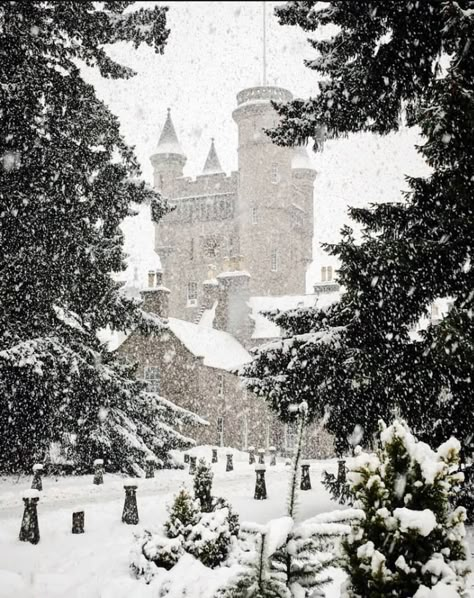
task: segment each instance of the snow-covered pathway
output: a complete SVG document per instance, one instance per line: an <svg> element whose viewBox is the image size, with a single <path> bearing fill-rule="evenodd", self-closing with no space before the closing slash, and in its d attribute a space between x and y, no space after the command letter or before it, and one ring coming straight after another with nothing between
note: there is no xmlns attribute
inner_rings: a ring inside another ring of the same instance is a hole
<svg viewBox="0 0 474 598"><path fill-rule="evenodd" d="M137 494L140 522L139 526L128 526L121 523L123 500L123 478L106 474L104 486L92 485L92 476L73 478L45 478L43 491L38 508L41 540L39 545L34 546L17 541L23 508L21 497L22 490L29 487L32 478L14 478L0 479L0 581L0 598L97 598L142 597L150 595L141 583L131 579L128 572L129 555L134 533L144 528L155 528L166 518L166 506L183 483L191 489L193 479L185 470L159 471L153 480L140 480ZM225 473L225 459L223 450L219 462L214 467L214 493L228 498L243 520L262 522L284 515L287 495L288 471L281 460L275 468L267 467L267 484L269 500L256 502L253 498L255 478L254 469L246 463L247 457L244 453L235 453L235 471ZM335 461L312 463L313 490L301 494L297 518L304 519L318 513L337 508L319 482L323 468L335 470ZM71 513L77 507L84 507L86 533L82 535L71 535ZM210 449L198 448L196 452L210 455Z"/></svg>

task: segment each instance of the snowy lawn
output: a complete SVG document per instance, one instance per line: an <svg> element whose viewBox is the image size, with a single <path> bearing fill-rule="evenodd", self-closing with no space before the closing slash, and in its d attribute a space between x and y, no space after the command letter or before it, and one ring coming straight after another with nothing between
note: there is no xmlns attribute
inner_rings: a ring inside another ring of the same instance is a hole
<svg viewBox="0 0 474 598"><path fill-rule="evenodd" d="M154 479L140 479L137 494L140 522L139 526L128 526L121 523L124 491L122 477L106 474L103 486L93 486L93 476L45 478L38 509L41 540L37 547L19 541L18 536L23 510L22 491L30 487L31 477L17 477L0 478L0 596L20 598L110 598L152 596L141 582L130 579L128 567L134 533L144 528L155 528L165 520L167 505L182 484L192 490L192 478L186 470L160 470ZM265 523L271 519L285 515L288 478L288 469L280 458L276 467L267 466L266 480L269 498L265 501L255 501L253 497L255 481L254 467L249 465L247 454L234 451L234 472L225 473L225 449L219 449L219 463L213 465L214 477L214 494L228 498L243 520ZM334 503L319 482L323 470L336 471L336 460L312 462L311 471L313 490L301 493L298 510L298 521L341 506ZM79 508L85 509L85 535L71 535L71 513ZM199 447L190 454L205 455L210 461L211 447ZM338 592L332 591L328 596L338 596Z"/></svg>
<svg viewBox="0 0 474 598"><path fill-rule="evenodd" d="M128 526L121 523L124 491L122 477L106 474L104 486L93 486L92 475L79 477L45 478L38 509L41 540L37 546L18 541L18 536L23 510L22 491L30 487L31 477L0 478L0 598L153 598L153 588L131 578L129 572L129 553L133 543L133 534L145 528L154 529L166 519L166 506L182 484L191 489L193 479L186 470L160 470L154 479L140 479L137 493L140 522L139 526ZM247 454L234 451L234 472L225 473L225 449L219 449L219 463L213 465L214 475L214 494L226 497L239 513L242 520L263 523L285 514L288 479L288 469L280 459L276 467L267 467L266 479L269 498L265 501L255 501L253 497L255 478L254 468L247 463ZM341 508L332 501L320 482L323 469L335 472L336 460L310 462L313 490L300 493L297 520L303 520L320 513ZM71 513L79 507L85 510L85 535L71 535ZM196 583L204 583L202 565L190 561L179 564L183 578L196 576ZM335 584L327 588L327 597L338 598L342 573L335 571ZM199 455L204 454L210 461L211 447L200 447L190 452Z"/></svg>

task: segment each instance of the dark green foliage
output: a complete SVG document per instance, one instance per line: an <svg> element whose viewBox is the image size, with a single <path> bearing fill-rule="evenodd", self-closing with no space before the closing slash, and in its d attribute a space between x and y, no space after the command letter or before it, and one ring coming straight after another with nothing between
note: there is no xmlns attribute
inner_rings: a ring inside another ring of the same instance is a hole
<svg viewBox="0 0 474 598"><path fill-rule="evenodd" d="M210 512L212 509L212 487L213 473L210 467L206 463L205 459L200 459L198 463L194 477L194 492L195 498L199 500L200 506L202 512Z"/></svg>
<svg viewBox="0 0 474 598"><path fill-rule="evenodd" d="M176 496L172 505L168 508L169 516L164 526L167 537L172 538L177 538L178 536L187 537L191 529L199 520L199 506L185 488L181 488Z"/></svg>
<svg viewBox="0 0 474 598"><path fill-rule="evenodd" d="M332 498L341 504L353 505L353 496L351 492L350 486L346 481L342 480L337 476L329 472L323 471L322 484L331 495Z"/></svg>
<svg viewBox="0 0 474 598"><path fill-rule="evenodd" d="M326 427L335 434L338 455L351 448L349 439L357 425L365 432L361 443L369 446L380 417L389 420L394 410L398 410L421 439L438 443L454 434L461 442L464 458L474 452L472 385L474 377L474 274L472 249L474 245L474 78L474 14L470 0L410 2L400 0L357 2L334 1L316 6L317 2L290 2L276 10L282 24L297 25L307 31L316 31L320 25L336 26L333 36L311 42L317 51L316 59L306 64L320 75L319 94L307 101L298 100L277 107L283 121L270 135L277 144L289 145L316 138L323 124L332 138L360 130L383 134L397 130L403 118L420 128L425 139L419 150L432 170L427 178L408 178L404 203L381 204L349 211L353 221L363 230L360 243L349 227L343 229L341 242L324 248L340 260L339 281L346 290L340 301L325 309L311 308L271 314L269 318L284 329L283 339L257 348L255 361L243 370L251 389L263 397L285 422L294 419L291 406L307 400L309 420L325 416ZM442 321L429 323L427 330L412 334L421 318L428 316L432 302L448 298L452 307ZM440 65L441 55L450 56L443 71Z"/></svg>
<svg viewBox="0 0 474 598"><path fill-rule="evenodd" d="M123 13L133 2L107 2L103 6L90 2L3 2L0 6L0 268L0 301L3 307L0 328L0 471L29 471L33 462L46 460L51 442L55 441L70 446L77 469L90 471L94 458L104 457L108 470L134 471L150 452L167 461L169 449L189 446L189 440L173 432L173 426L182 414L153 394L143 393L144 385L136 380L134 369L119 362L98 339L97 332L107 327L121 332L137 327L145 332L162 328L160 320L145 319L136 301L124 297L110 273L124 271L123 237L119 224L132 213L132 203L150 203L156 216L167 211L166 201L137 178L141 172L132 151L120 135L119 122L81 76L78 62L98 69L103 76L115 79L132 77L133 71L113 61L104 50L105 45L128 41L136 47L144 43L161 53L167 40L166 9L159 6Z"/></svg>
<svg viewBox="0 0 474 598"><path fill-rule="evenodd" d="M458 473L452 473L459 458L459 443L452 438L435 452L415 439L403 424L396 422L390 427L381 431L381 447L376 454L361 453L349 462L349 480L358 505L363 509L366 516L353 525L352 533L343 544L344 550L343 566L349 577L346 590L348 598L362 596L414 596L421 585L430 588L446 583L460 595L464 595L469 567L466 560L468 547L464 540L464 528L465 512L462 508L452 511L449 506L449 497L459 482ZM437 587L438 592L442 592L442 585Z"/></svg>

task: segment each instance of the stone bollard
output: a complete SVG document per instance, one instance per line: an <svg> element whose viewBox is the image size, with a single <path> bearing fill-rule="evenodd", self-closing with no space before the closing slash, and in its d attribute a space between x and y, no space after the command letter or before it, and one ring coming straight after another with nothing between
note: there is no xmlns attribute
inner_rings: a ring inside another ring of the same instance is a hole
<svg viewBox="0 0 474 598"><path fill-rule="evenodd" d="M290 467L291 465L291 459L287 458L285 461L285 465L286 467Z"/></svg>
<svg viewBox="0 0 474 598"><path fill-rule="evenodd" d="M218 450L216 449L212 449L212 463L217 463L218 461Z"/></svg>
<svg viewBox="0 0 474 598"><path fill-rule="evenodd" d="M72 534L80 534L84 533L84 526L85 514L83 510L79 511L72 512Z"/></svg>
<svg viewBox="0 0 474 598"><path fill-rule="evenodd" d="M23 492L24 511L19 536L19 540L25 542L29 542L33 544L39 544L40 538L37 510L37 505L39 501L39 490L35 489L31 489Z"/></svg>
<svg viewBox="0 0 474 598"><path fill-rule="evenodd" d="M104 475L104 469L103 465L104 463L103 459L97 459L93 461L94 470L94 474L93 483L96 485L102 485L104 482L103 473Z"/></svg>
<svg viewBox="0 0 474 598"><path fill-rule="evenodd" d="M258 452L259 461L257 462L260 464L265 464L265 449L259 449Z"/></svg>
<svg viewBox="0 0 474 598"><path fill-rule="evenodd" d="M226 465L226 472L233 471L234 467L233 466L233 454L231 453L227 453L226 456L227 460Z"/></svg>
<svg viewBox="0 0 474 598"><path fill-rule="evenodd" d="M307 461L302 461L301 464L301 478L300 489L304 491L307 490L311 490L312 486L311 485L310 473L309 471L310 463Z"/></svg>
<svg viewBox="0 0 474 598"><path fill-rule="evenodd" d="M273 447L269 447L270 457L270 466L276 466L276 447L272 446Z"/></svg>
<svg viewBox="0 0 474 598"><path fill-rule="evenodd" d="M339 484L345 484L346 482L346 473L345 460L343 459L339 459L338 462L338 469L337 480Z"/></svg>
<svg viewBox="0 0 474 598"><path fill-rule="evenodd" d="M256 464L255 467L256 475L256 479L254 499L257 500L263 500L267 499L267 493L265 479L265 474L266 468L264 464Z"/></svg>
<svg viewBox="0 0 474 598"><path fill-rule="evenodd" d="M197 458L196 456L189 456L189 474L193 476L196 470Z"/></svg>
<svg viewBox="0 0 474 598"><path fill-rule="evenodd" d="M255 447L252 446L248 448L249 458L249 464L251 465L255 463Z"/></svg>
<svg viewBox="0 0 474 598"><path fill-rule="evenodd" d="M145 464L145 476L147 479L155 477L155 473L156 461L155 457L152 455L150 455L146 457Z"/></svg>
<svg viewBox="0 0 474 598"><path fill-rule="evenodd" d="M123 511L122 518L122 522L128 524L135 525L139 523L139 520L136 495L137 483L133 480L129 480L131 481L124 482L125 496L124 506Z"/></svg>
<svg viewBox="0 0 474 598"><path fill-rule="evenodd" d="M42 491L43 487L42 486L42 479L43 465L41 464L37 464L33 465L33 478L32 482L31 489L34 490Z"/></svg>
<svg viewBox="0 0 474 598"><path fill-rule="evenodd" d="M187 453L185 453L184 456L184 463L187 464L190 462L190 455Z"/></svg>

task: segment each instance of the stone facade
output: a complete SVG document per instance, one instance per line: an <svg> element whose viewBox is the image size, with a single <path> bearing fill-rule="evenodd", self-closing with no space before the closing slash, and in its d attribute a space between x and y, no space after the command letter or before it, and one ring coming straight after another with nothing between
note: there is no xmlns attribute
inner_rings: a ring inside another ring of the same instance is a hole
<svg viewBox="0 0 474 598"><path fill-rule="evenodd" d="M165 286L170 289L170 313L176 317L197 322L206 306L206 281L222 273L239 269L248 272L247 290L249 295L305 294L306 268L312 259L313 213L313 185L316 174L311 167L304 148L285 148L274 145L264 131L275 126L278 119L270 101L288 101L292 96L287 90L274 87L258 87L244 90L237 95L237 106L232 115L238 127L238 171L228 176L222 172L213 141L203 173L194 179L182 176L186 158L177 138L169 112L156 151L151 158L154 171L154 184L170 201L174 211L164 217L156 227L155 248L161 259ZM245 343L245 325L241 324L242 339Z"/></svg>

